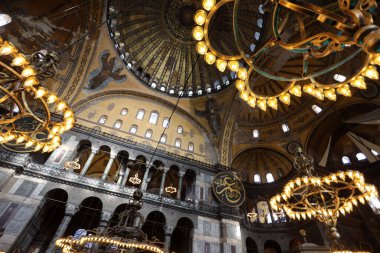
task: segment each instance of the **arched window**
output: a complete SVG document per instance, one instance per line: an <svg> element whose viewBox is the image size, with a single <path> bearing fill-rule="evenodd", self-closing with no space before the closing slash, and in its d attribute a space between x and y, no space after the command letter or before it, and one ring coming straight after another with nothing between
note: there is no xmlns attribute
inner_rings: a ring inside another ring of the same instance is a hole
<svg viewBox="0 0 380 253"><path fill-rule="evenodd" d="M164 134L163 134L160 139L161 144L162 143L166 143L167 139L167 136Z"/></svg>
<svg viewBox="0 0 380 253"><path fill-rule="evenodd" d="M254 138L258 138L259 136L259 131L256 129L254 129L252 133L253 137Z"/></svg>
<svg viewBox="0 0 380 253"><path fill-rule="evenodd" d="M123 108L120 112L120 115L125 116L128 114L128 109L127 108Z"/></svg>
<svg viewBox="0 0 380 253"><path fill-rule="evenodd" d="M181 139L177 138L175 141L175 147L180 148L181 146Z"/></svg>
<svg viewBox="0 0 380 253"><path fill-rule="evenodd" d="M191 142L189 142L188 147L188 151L193 152L194 150L194 144Z"/></svg>
<svg viewBox="0 0 380 253"><path fill-rule="evenodd" d="M99 119L98 123L101 124L105 124L106 120L107 120L107 116L103 115L99 118Z"/></svg>
<svg viewBox="0 0 380 253"><path fill-rule="evenodd" d="M351 163L350 158L347 156L343 156L342 159L342 163L345 165L350 165Z"/></svg>
<svg viewBox="0 0 380 253"><path fill-rule="evenodd" d="M346 76L338 74L334 74L333 79L338 82L343 82L347 79Z"/></svg>
<svg viewBox="0 0 380 253"><path fill-rule="evenodd" d="M282 129L284 133L288 132L290 130L288 124L284 123L283 125L282 123Z"/></svg>
<svg viewBox="0 0 380 253"><path fill-rule="evenodd" d="M272 174L273 173L267 173L266 176L267 183L269 183L274 182L274 178Z"/></svg>
<svg viewBox="0 0 380 253"><path fill-rule="evenodd" d="M136 134L137 133L137 129L138 129L137 125L132 125L129 132L132 134Z"/></svg>
<svg viewBox="0 0 380 253"><path fill-rule="evenodd" d="M149 123L153 124L157 124L159 114L157 113L159 112L154 111L152 112L151 112L149 120Z"/></svg>
<svg viewBox="0 0 380 253"><path fill-rule="evenodd" d="M167 128L169 127L169 118L165 117L163 120L162 127Z"/></svg>
<svg viewBox="0 0 380 253"><path fill-rule="evenodd" d="M374 213L379 215L380 213L380 199L376 197L373 197L369 200L369 204L372 209L374 212Z"/></svg>
<svg viewBox="0 0 380 253"><path fill-rule="evenodd" d="M317 105L312 105L312 108L315 113L318 114L321 112L322 112L322 108Z"/></svg>
<svg viewBox="0 0 380 253"><path fill-rule="evenodd" d="M367 159L366 158L366 156L362 153L357 153L356 156L359 162L360 161Z"/></svg>
<svg viewBox="0 0 380 253"><path fill-rule="evenodd" d="M372 149L371 148L371 152L374 156L378 156L379 155L378 152Z"/></svg>
<svg viewBox="0 0 380 253"><path fill-rule="evenodd" d="M141 109L139 109L136 116L137 119L142 120L143 119L145 114L145 110Z"/></svg>
<svg viewBox="0 0 380 253"><path fill-rule="evenodd" d="M254 177L254 182L257 183L261 183L261 178L260 174L255 174Z"/></svg>
<svg viewBox="0 0 380 253"><path fill-rule="evenodd" d="M121 128L122 124L122 120L116 120L114 124L114 128L119 129Z"/></svg>
<svg viewBox="0 0 380 253"><path fill-rule="evenodd" d="M180 126L178 126L177 131L177 133L182 134L183 132L183 128L180 124Z"/></svg>
<svg viewBox="0 0 380 253"><path fill-rule="evenodd" d="M150 129L146 130L145 137L146 138L151 139L152 137L153 132L151 131L153 130Z"/></svg>
<svg viewBox="0 0 380 253"><path fill-rule="evenodd" d="M277 171L278 176L281 177L284 175L283 170L280 168L278 168Z"/></svg>

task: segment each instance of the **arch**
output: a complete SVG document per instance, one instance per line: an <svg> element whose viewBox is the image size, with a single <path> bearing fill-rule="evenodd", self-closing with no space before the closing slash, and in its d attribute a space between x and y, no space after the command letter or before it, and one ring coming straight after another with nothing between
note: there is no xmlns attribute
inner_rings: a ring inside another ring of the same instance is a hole
<svg viewBox="0 0 380 253"><path fill-rule="evenodd" d="M178 221L174 230L171 236L170 252L192 253L192 241L194 226L193 222L188 218L187 217L183 217L178 220Z"/></svg>
<svg viewBox="0 0 380 253"><path fill-rule="evenodd" d="M109 222L109 226L111 227L117 225L119 219L119 215L122 211L126 210L127 206L127 204L125 203L123 204L121 204L116 207Z"/></svg>
<svg viewBox="0 0 380 253"><path fill-rule="evenodd" d="M181 200L194 200L195 198L195 190L194 188L196 180L196 174L193 170L189 169L188 170L187 169L183 178L181 193Z"/></svg>
<svg viewBox="0 0 380 253"><path fill-rule="evenodd" d="M191 142L189 142L188 145L188 151L190 152L194 152L194 144Z"/></svg>
<svg viewBox="0 0 380 253"><path fill-rule="evenodd" d="M143 155L138 155L135 160L136 161L129 160L127 166L130 170L127 181L126 182L126 186L140 188L142 183L142 180L146 171L146 157ZM131 180L131 177L136 177L136 176L141 180L140 184L133 184Z"/></svg>
<svg viewBox="0 0 380 253"><path fill-rule="evenodd" d="M103 115L99 118L98 123L101 124L105 124L108 118L106 115Z"/></svg>
<svg viewBox="0 0 380 253"><path fill-rule="evenodd" d="M180 138L176 138L175 141L175 147L177 148L181 148L182 142Z"/></svg>
<svg viewBox="0 0 380 253"><path fill-rule="evenodd" d="M166 134L162 134L160 138L160 142L162 143L166 143L167 139L167 135Z"/></svg>
<svg viewBox="0 0 380 253"><path fill-rule="evenodd" d="M89 157L91 153L92 149L92 145L91 141L87 140L81 140L78 144L74 152L73 159L70 160L73 160L78 159L78 163L80 164L80 167L82 170ZM79 171L75 171L78 172L79 174Z"/></svg>
<svg viewBox="0 0 380 253"><path fill-rule="evenodd" d="M178 192L179 176L179 167L175 165L171 165L166 175L164 188L163 195L165 195L171 197L176 198L177 194L177 192L175 192L171 193L166 191L166 187L170 187L168 186L175 187Z"/></svg>
<svg viewBox="0 0 380 253"><path fill-rule="evenodd" d="M266 175L266 179L267 183L271 183L274 182L274 178L272 173L267 173Z"/></svg>
<svg viewBox="0 0 380 253"><path fill-rule="evenodd" d="M99 149L97 153L94 157L92 161L86 174L88 176L90 176L96 178L101 178L108 162L110 159L111 148L110 147L106 145L102 145Z"/></svg>
<svg viewBox="0 0 380 253"><path fill-rule="evenodd" d="M277 174L279 178L284 176L284 173L282 168L277 168Z"/></svg>
<svg viewBox="0 0 380 253"><path fill-rule="evenodd" d="M246 245L247 253L258 253L258 248L256 243L251 237L247 237L246 240Z"/></svg>
<svg viewBox="0 0 380 253"><path fill-rule="evenodd" d="M68 194L64 189L56 188L52 189L45 194L44 198L41 202L41 206L37 210L32 219L20 234L17 239L13 246L22 249L22 252L29 252L36 250L39 252L44 252L49 248L50 243L53 238L56 231L59 227L64 217L65 213L65 209L68 198Z"/></svg>
<svg viewBox="0 0 380 253"><path fill-rule="evenodd" d="M79 206L79 210L75 213L70 222L64 234L65 236L74 235L78 229L90 230L98 227L100 221L103 205L102 201L97 197L88 197L83 200Z"/></svg>
<svg viewBox="0 0 380 253"><path fill-rule="evenodd" d="M167 117L165 117L163 118L162 127L167 128L169 128L170 122L169 118Z"/></svg>
<svg viewBox="0 0 380 253"><path fill-rule="evenodd" d="M267 240L264 244L264 253L282 253L281 247L280 246L276 241L272 240Z"/></svg>
<svg viewBox="0 0 380 253"><path fill-rule="evenodd" d="M118 152L107 177L107 181L113 182L117 182L119 183L126 170L129 159L129 154L127 151L123 150Z"/></svg>
<svg viewBox="0 0 380 253"><path fill-rule="evenodd" d="M148 176L148 180L147 189L145 189L149 192L158 194L160 191L161 182L163 174L164 169L164 165L161 161L157 160L155 161L154 161L152 165L149 169Z"/></svg>
<svg viewBox="0 0 380 253"><path fill-rule="evenodd" d="M148 240L154 240L156 237L161 243L157 244L157 246L163 247L163 243L165 240L165 230L166 220L165 216L162 212L158 211L154 211L150 213L149 213L142 227L142 229L147 235Z"/></svg>
<svg viewBox="0 0 380 253"><path fill-rule="evenodd" d="M159 113L156 111L152 111L149 118L149 123L154 124L156 125L158 121Z"/></svg>
<svg viewBox="0 0 380 253"><path fill-rule="evenodd" d="M125 116L128 114L128 109L126 108L122 108L121 112L120 110L120 115Z"/></svg>
<svg viewBox="0 0 380 253"><path fill-rule="evenodd" d="M183 126L181 125L180 124L177 128L177 133L179 134L183 134Z"/></svg>
<svg viewBox="0 0 380 253"><path fill-rule="evenodd" d="M351 161L349 157L347 156L342 156L342 163L345 165L351 165Z"/></svg>
<svg viewBox="0 0 380 253"><path fill-rule="evenodd" d="M254 183L261 183L262 182L261 177L261 175L259 174L255 174L254 177Z"/></svg>
<svg viewBox="0 0 380 253"><path fill-rule="evenodd" d="M148 139L151 139L153 135L153 131L151 129L147 129L145 133L145 136L144 137Z"/></svg>
<svg viewBox="0 0 380 253"><path fill-rule="evenodd" d="M119 129L121 128L123 122L121 122L123 121L119 119L117 120L116 120L113 126L114 128Z"/></svg>
<svg viewBox="0 0 380 253"><path fill-rule="evenodd" d="M140 109L137 111L136 118L136 119L141 120L143 120L145 114L145 110L144 109Z"/></svg>
<svg viewBox="0 0 380 253"><path fill-rule="evenodd" d="M133 124L130 129L129 132L130 134L134 134L135 135L137 133L138 127L137 125Z"/></svg>

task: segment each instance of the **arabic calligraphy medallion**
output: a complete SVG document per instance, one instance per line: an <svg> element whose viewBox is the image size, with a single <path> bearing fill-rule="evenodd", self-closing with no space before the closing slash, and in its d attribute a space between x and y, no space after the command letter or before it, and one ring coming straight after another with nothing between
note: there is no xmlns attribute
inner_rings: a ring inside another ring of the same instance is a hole
<svg viewBox="0 0 380 253"><path fill-rule="evenodd" d="M213 188L214 193L217 199L224 205L231 207L238 207L244 202L245 198L245 191L244 186L238 177L234 173L225 171L217 174L214 179Z"/></svg>

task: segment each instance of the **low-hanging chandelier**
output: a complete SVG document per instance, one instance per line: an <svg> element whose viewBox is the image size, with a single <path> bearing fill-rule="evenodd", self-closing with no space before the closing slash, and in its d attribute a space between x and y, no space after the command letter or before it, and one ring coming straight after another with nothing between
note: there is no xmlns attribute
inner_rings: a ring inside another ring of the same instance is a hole
<svg viewBox="0 0 380 253"><path fill-rule="evenodd" d="M100 228L94 229L96 230L87 231L86 235L76 239L72 236L58 239L55 243L56 247L60 248L65 253L103 252L142 252L164 253L164 251L156 244L162 244L161 242L149 241L146 234L141 229L144 219L143 215L139 211L142 206L142 201L141 201L143 194L141 190L136 190L133 194L133 199L131 199L125 210L120 213L118 218L118 222L115 226L109 225L104 231Z"/></svg>
<svg viewBox="0 0 380 253"><path fill-rule="evenodd" d="M282 192L271 198L270 203L273 210L278 211L283 210L289 218L297 220L316 218L330 228L330 237L333 250L338 250L338 240L340 236L336 229L337 221L340 215L345 215L353 211L354 207L360 203L364 204L372 199L378 197L378 193L375 186L366 183L363 175L357 171L340 171L324 176L317 175L314 171L313 163L313 159L305 154L301 149L297 149L294 165L299 174L297 177L289 181L284 187Z"/></svg>
<svg viewBox="0 0 380 253"><path fill-rule="evenodd" d="M318 6L307 1L283 0L273 0L267 3L273 5L272 25L273 35L266 43L253 54L243 49L241 36L238 23L241 0L202 0L202 8L193 15L196 25L193 29L193 38L197 41L196 48L197 53L203 56L206 63L211 65L215 64L218 70L223 72L227 69L236 73L237 78L235 85L240 93L240 98L248 103L252 107L257 107L264 111L269 107L276 110L279 101L286 105L291 104L291 96L301 97L303 92L322 100L326 99L336 101L337 94L347 97L351 96L351 88L366 89L366 78L373 79L380 79L375 65L380 65L380 28L374 24L372 15L377 6L376 0L361 0L357 1L337 0L324 7ZM222 7L228 4L233 4L233 28L234 40L239 53L232 55L218 51L209 38L210 33L211 21ZM282 75L270 73L257 64L257 60L263 61L275 47L279 47L293 54L301 54L303 61L302 68L297 75ZM340 67L351 63L354 57L364 54L361 67L347 80L326 84L316 80L327 74L331 74ZM250 77L254 72L275 82L282 82L286 83L279 92L273 95L259 94L252 89L249 82ZM310 60L321 59L333 55L343 55L337 62L330 64L321 70L310 70ZM293 28L298 27L299 38L291 42L287 41L284 30ZM307 32L311 26L320 26L326 24L328 30L308 36ZM345 49L355 48L352 53L343 54ZM291 23L290 17L294 17L296 24Z"/></svg>
<svg viewBox="0 0 380 253"><path fill-rule="evenodd" d="M53 52L41 51L35 53L29 56L23 54L11 43L0 38L0 144L6 144L6 148L22 147L22 151L35 151L50 152L57 148L61 143L61 134L72 128L75 122L74 113L70 107L54 93L48 90L42 83L45 79L55 75L56 65L59 60L59 55ZM53 120L52 113L59 120Z"/></svg>

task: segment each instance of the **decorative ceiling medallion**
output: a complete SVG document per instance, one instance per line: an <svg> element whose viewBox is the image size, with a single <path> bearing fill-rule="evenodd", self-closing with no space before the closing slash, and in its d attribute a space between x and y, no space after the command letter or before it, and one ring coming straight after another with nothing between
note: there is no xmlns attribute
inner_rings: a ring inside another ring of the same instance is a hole
<svg viewBox="0 0 380 253"><path fill-rule="evenodd" d="M213 191L217 199L224 205L231 207L238 207L244 203L245 199L245 190L244 186L238 177L232 172L226 171L217 174L214 179L213 186Z"/></svg>
<svg viewBox="0 0 380 253"><path fill-rule="evenodd" d="M229 73L223 74L214 69L210 69L207 64L200 60L194 50L195 43L191 38L193 23L193 13L201 6L198 1L188 0L166 0L160 1L148 0L144 1L122 0L110 0L108 3L107 14L109 33L120 56L128 69L144 84L152 90L171 96L194 97L202 96L218 92L229 87L236 80L236 76ZM233 42L233 34L224 27L233 25L230 21L232 16L230 9L226 8L217 20L215 29L216 33L211 36L213 40L220 41L225 37L229 42L222 47L228 49ZM253 0L250 5L252 9L257 9L261 1ZM255 26L253 31L260 32L262 27Z"/></svg>
<svg viewBox="0 0 380 253"><path fill-rule="evenodd" d="M333 101L337 100L337 94L344 96L351 96L351 87L366 89L365 78L378 79L379 75L375 66L380 64L379 44L380 28L373 24L372 12L377 6L376 0L360 1L355 4L342 0L337 0L333 5L321 6L306 2L281 0L273 1L273 13L272 22L273 36L260 49L256 49L255 53L250 55L242 45L245 39L241 34L242 24L239 20L243 8L241 3L245 0L203 0L202 7L194 15L195 26L193 30L193 37L197 42L196 49L197 53L203 56L205 62L211 65L215 64L220 73L228 70L234 72L239 79L234 83L240 94L241 99L247 102L250 107L257 107L264 111L269 107L277 111L279 101L286 105L290 104L292 95L300 98L303 92L313 96L320 100L328 99ZM209 36L212 21L222 7L233 3L233 29L235 43L239 52L232 55L220 50L216 49L216 44L211 41ZM290 71L280 71L285 61L284 56L288 60L296 57L300 56L298 69ZM257 82L262 86L272 86L272 94L264 94L258 93ZM348 78L339 74L343 67L354 69ZM294 23L298 24L299 29L294 29ZM251 22L252 26L259 24ZM252 18L256 15L251 13Z"/></svg>

